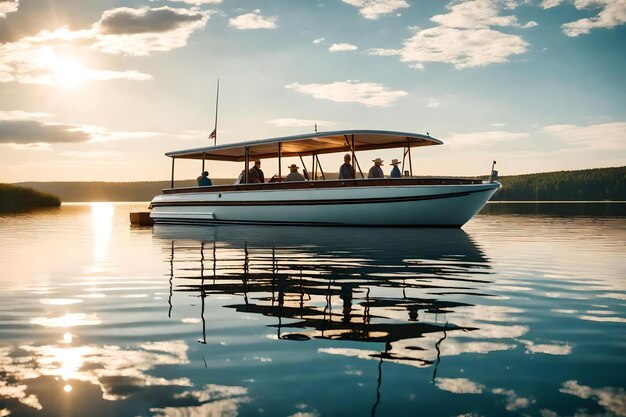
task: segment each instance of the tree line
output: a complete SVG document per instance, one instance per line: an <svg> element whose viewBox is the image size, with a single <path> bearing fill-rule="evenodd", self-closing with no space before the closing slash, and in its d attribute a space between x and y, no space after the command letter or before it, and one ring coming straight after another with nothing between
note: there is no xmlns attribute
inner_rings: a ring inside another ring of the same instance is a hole
<svg viewBox="0 0 626 417"><path fill-rule="evenodd" d="M495 194L492 200L501 201L626 201L626 166L621 167L589 169L585 170L567 171L510 176L504 176L499 179L503 186L501 190Z"/></svg>

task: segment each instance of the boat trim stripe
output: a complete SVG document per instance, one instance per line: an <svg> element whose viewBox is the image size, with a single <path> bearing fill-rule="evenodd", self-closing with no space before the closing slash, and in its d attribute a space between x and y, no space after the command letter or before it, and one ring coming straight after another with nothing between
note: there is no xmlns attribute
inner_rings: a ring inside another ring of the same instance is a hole
<svg viewBox="0 0 626 417"><path fill-rule="evenodd" d="M154 201L150 204L154 207L177 206L263 206L306 205L310 206L323 205L371 204L405 202L440 199L460 197L469 195L475 193L493 191L490 187L486 189L466 191L462 192L419 196L388 197L374 198L342 199L299 200L289 200L237 201L164 201L158 202Z"/></svg>

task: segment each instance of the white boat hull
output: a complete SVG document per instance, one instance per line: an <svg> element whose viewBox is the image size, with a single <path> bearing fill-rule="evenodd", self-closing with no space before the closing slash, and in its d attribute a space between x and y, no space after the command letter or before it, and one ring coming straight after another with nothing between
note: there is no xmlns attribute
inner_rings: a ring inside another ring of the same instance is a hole
<svg viewBox="0 0 626 417"><path fill-rule="evenodd" d="M224 223L368 226L456 227L460 227L481 210L501 184L495 183L451 185L419 185L319 188L288 190L239 191L223 192L190 192L158 195L153 200L151 218L158 224L220 224Z"/></svg>

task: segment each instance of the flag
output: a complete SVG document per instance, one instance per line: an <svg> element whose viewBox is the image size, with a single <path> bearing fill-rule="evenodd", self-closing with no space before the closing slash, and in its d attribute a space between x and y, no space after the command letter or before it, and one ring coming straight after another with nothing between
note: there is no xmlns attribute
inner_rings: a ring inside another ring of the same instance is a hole
<svg viewBox="0 0 626 417"><path fill-rule="evenodd" d="M211 133L209 137L209 139L215 139L216 137L216 129L214 129Z"/></svg>

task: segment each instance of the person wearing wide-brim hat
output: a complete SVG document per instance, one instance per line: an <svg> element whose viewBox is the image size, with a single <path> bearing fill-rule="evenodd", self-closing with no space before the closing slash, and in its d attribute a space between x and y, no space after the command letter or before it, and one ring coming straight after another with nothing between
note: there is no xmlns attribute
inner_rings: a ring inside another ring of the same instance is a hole
<svg viewBox="0 0 626 417"><path fill-rule="evenodd" d="M400 169L399 170L398 166L400 163L397 159L393 159L390 164L394 166L393 167L390 173L389 177L392 178L400 178L402 177Z"/></svg>
<svg viewBox="0 0 626 417"><path fill-rule="evenodd" d="M285 181L289 182L296 181L305 181L305 178L299 173L298 172L299 167L295 164L293 164L289 166L290 172L286 177Z"/></svg>
<svg viewBox="0 0 626 417"><path fill-rule="evenodd" d="M379 159L381 158L377 158L371 161L375 163L374 164L370 169L368 173L368 178L384 178L384 174L381 167L383 164L383 160Z"/></svg>

